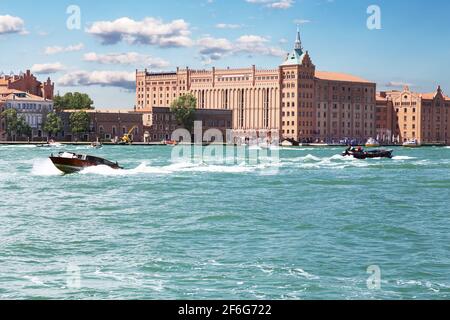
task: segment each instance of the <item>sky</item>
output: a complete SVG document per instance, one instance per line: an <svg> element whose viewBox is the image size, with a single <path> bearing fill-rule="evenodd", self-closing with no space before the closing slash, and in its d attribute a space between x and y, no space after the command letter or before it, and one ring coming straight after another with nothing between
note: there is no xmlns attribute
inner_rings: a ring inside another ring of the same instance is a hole
<svg viewBox="0 0 450 320"><path fill-rule="evenodd" d="M376 82L379 90L401 89L405 85L418 92L433 92L440 84L446 94L450 95L450 25L448 21L450 2L446 0L185 0L135 0L59 1L0 0L0 74L18 73L30 69L41 81L50 76L60 94L73 91L89 93L98 109L133 109L135 102L134 79L136 69L154 71L171 71L188 66L197 69L249 67L254 64L259 68L277 68L282 62L287 52L292 50L299 25L304 49L308 50L317 70L349 73ZM367 9L375 4L381 12L372 20L374 11ZM368 20L380 22L379 28L368 28Z"/></svg>

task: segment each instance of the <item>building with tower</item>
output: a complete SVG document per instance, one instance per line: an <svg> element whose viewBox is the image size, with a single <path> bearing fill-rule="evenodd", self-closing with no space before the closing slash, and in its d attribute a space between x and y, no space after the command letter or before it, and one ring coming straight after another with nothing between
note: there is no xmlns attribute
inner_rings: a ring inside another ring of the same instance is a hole
<svg viewBox="0 0 450 320"><path fill-rule="evenodd" d="M377 96L377 108L376 125L378 134L383 142L391 142L402 143L411 140L416 140L421 144L450 144L450 98L444 94L439 85L435 92L427 93L419 93L411 91L409 87L405 86L403 90L397 91L380 92Z"/></svg>
<svg viewBox="0 0 450 320"><path fill-rule="evenodd" d="M189 68L183 69L178 68L173 72L156 73L145 70L136 72L136 112L152 112L153 107L167 107L178 97L188 93L193 94L197 99L197 108L202 109L232 110L232 126L235 135L245 136L252 132L277 131L283 139L291 139L301 142L336 142L347 139L363 141L376 135L375 119L376 103L376 84L358 77L342 73L317 71L309 52L303 49L299 30L293 51L288 54L284 62L275 69L257 69L255 65L249 68L229 69L193 70Z"/></svg>

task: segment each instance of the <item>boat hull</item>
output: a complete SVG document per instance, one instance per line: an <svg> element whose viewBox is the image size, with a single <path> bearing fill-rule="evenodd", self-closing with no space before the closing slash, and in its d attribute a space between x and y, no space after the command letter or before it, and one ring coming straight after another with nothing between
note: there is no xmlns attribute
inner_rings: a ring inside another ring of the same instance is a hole
<svg viewBox="0 0 450 320"><path fill-rule="evenodd" d="M343 153L343 156L352 156L357 159L364 160L368 159L385 158L392 159L393 157L393 150L372 150L374 151L349 152L347 151Z"/></svg>
<svg viewBox="0 0 450 320"><path fill-rule="evenodd" d="M73 159L58 157L50 157L50 159L57 169L61 171L66 174L70 174L79 172L86 168L101 165L106 165L114 169L121 169L120 165L113 164L109 165L109 164L94 162L96 161L92 161L77 159Z"/></svg>

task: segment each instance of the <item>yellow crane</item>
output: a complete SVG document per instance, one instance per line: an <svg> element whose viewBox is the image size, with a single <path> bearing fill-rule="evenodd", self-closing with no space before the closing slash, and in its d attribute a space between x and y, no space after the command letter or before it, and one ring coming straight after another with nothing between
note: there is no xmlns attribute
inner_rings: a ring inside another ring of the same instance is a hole
<svg viewBox="0 0 450 320"><path fill-rule="evenodd" d="M121 143L124 144L132 144L133 142L131 138L132 133L137 127L138 126L133 126L128 132L126 135L125 133L121 139Z"/></svg>

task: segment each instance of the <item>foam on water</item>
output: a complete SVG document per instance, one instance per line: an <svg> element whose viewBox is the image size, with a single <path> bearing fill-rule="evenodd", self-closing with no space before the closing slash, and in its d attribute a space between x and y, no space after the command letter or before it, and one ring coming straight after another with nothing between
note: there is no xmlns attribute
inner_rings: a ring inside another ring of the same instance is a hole
<svg viewBox="0 0 450 320"><path fill-rule="evenodd" d="M103 166L89 167L83 170L80 174L92 174L108 176L123 176L143 174L168 175L176 173L185 172L214 173L246 173L255 171L259 169L265 169L264 165L253 166L247 165L245 163L238 165L210 165L203 163L180 162L171 164L166 166L152 166L144 162L134 169L118 169L120 170L113 169L107 166Z"/></svg>
<svg viewBox="0 0 450 320"><path fill-rule="evenodd" d="M20 149L29 148L29 149L31 148L35 148L38 146L34 145L2 145L4 146L0 146L0 149L16 149L16 148Z"/></svg>
<svg viewBox="0 0 450 320"><path fill-rule="evenodd" d="M394 160L404 161L405 160L413 160L418 158L407 156L394 156L393 159Z"/></svg>
<svg viewBox="0 0 450 320"><path fill-rule="evenodd" d="M34 159L33 162L32 175L37 176L53 176L62 175L63 173L54 166L50 159Z"/></svg>

